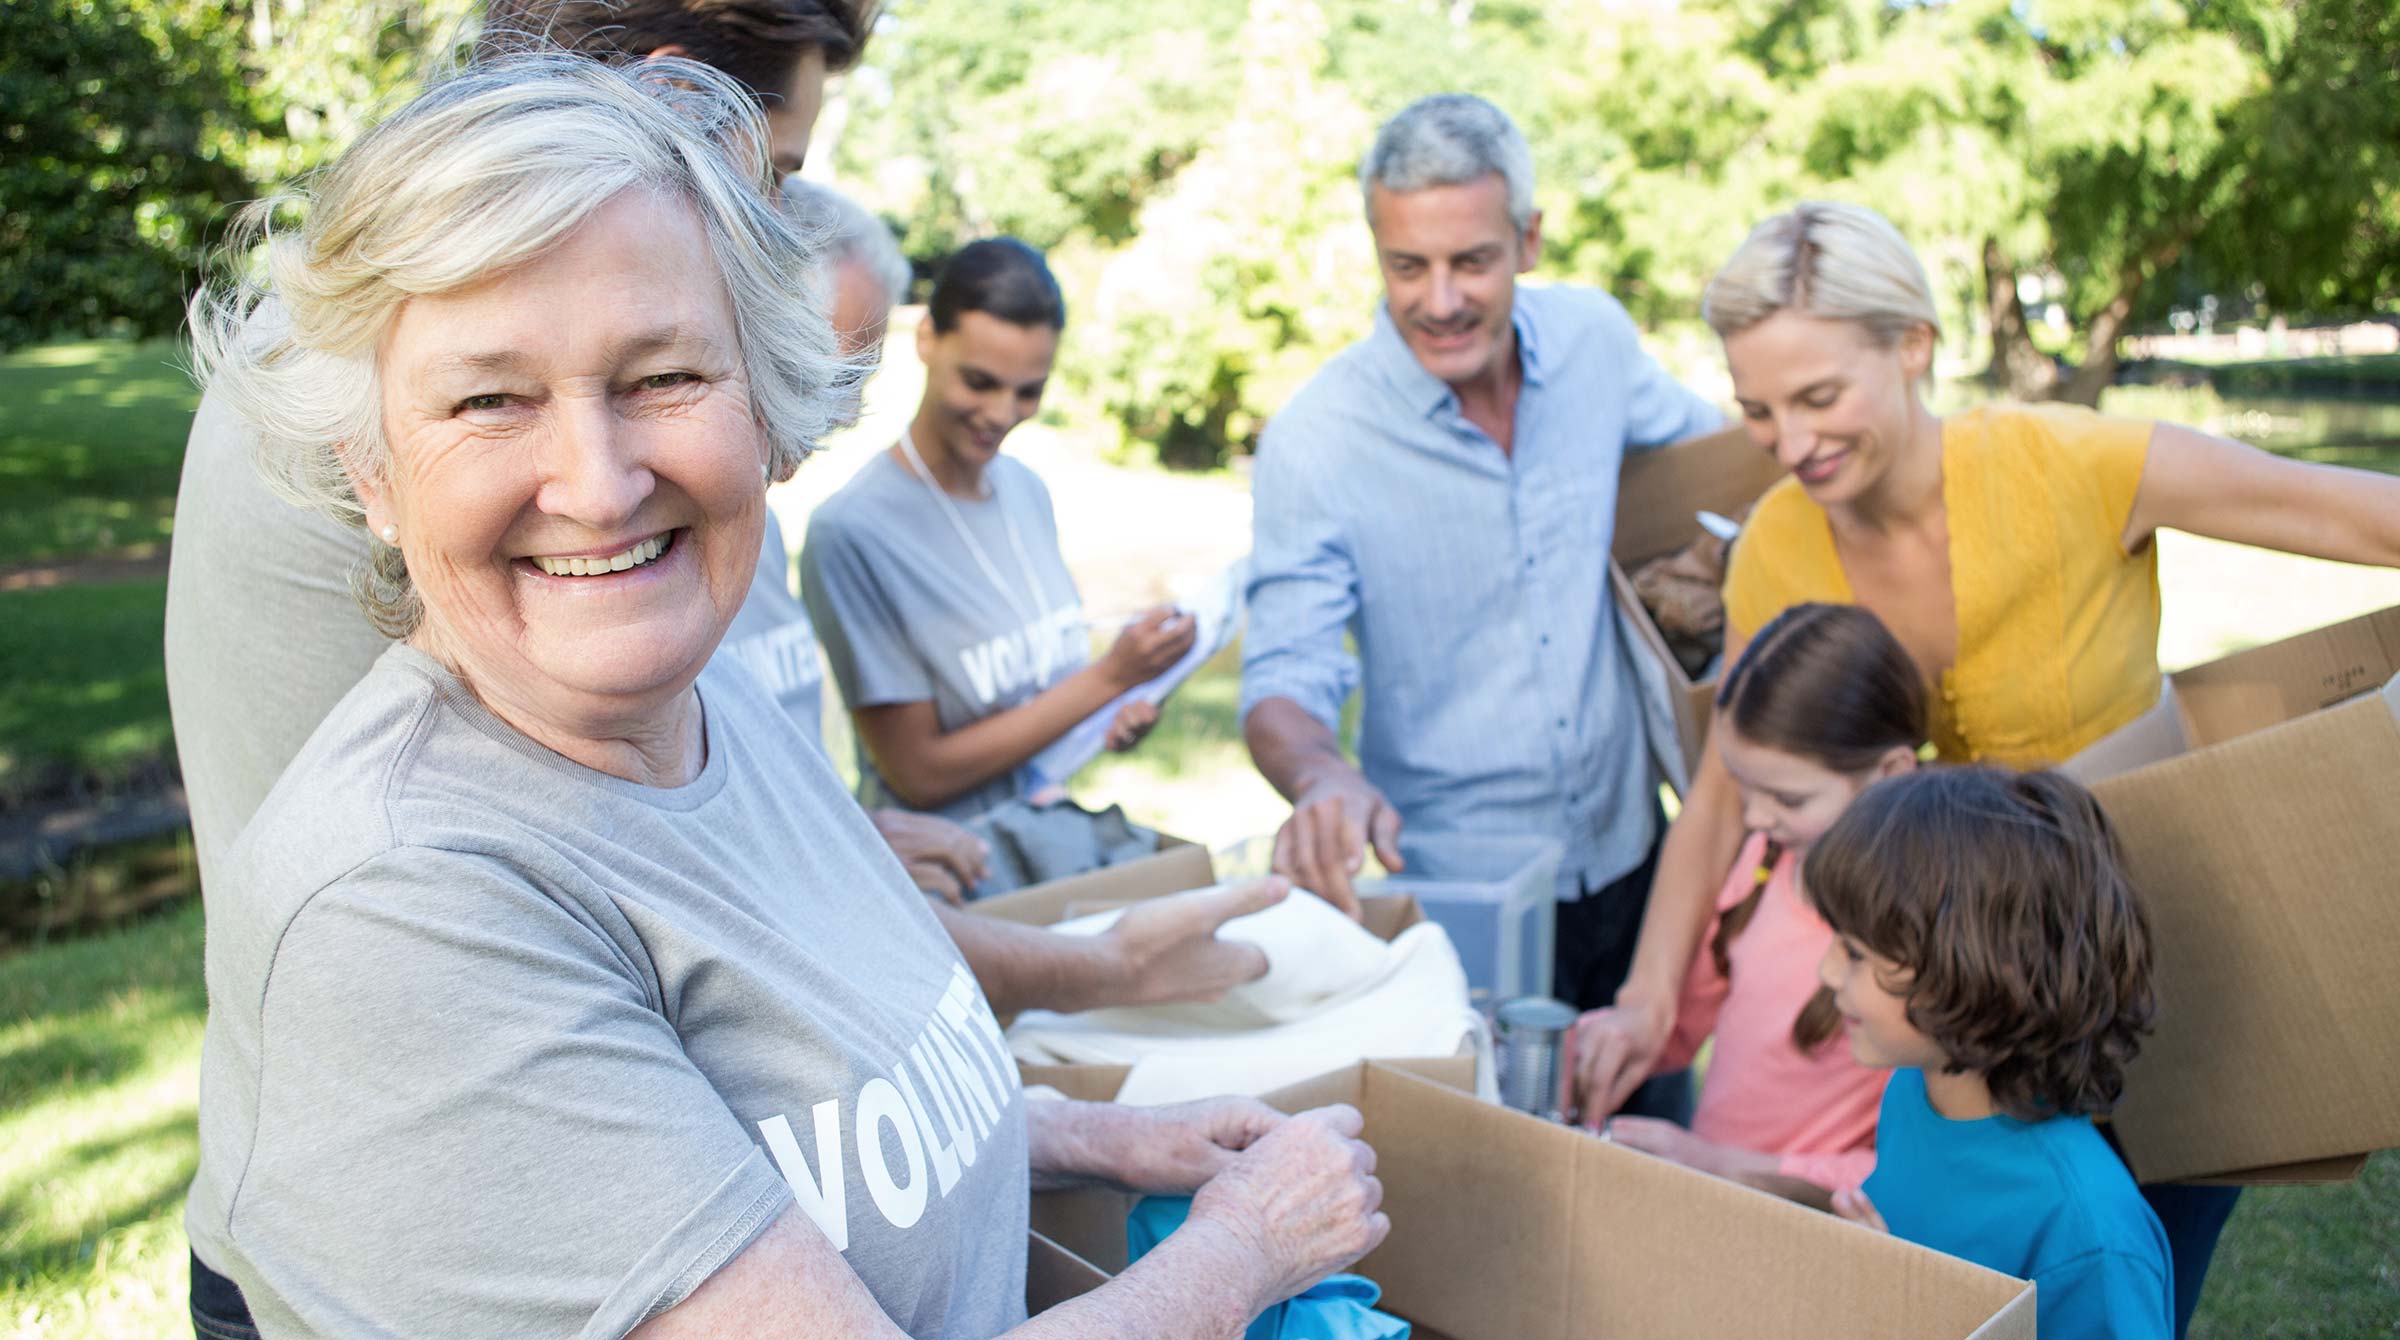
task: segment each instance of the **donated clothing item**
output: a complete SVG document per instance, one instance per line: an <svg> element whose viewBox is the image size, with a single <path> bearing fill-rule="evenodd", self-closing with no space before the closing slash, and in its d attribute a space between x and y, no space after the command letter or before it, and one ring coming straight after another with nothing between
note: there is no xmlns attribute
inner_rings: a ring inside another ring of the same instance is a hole
<svg viewBox="0 0 2400 1340"><path fill-rule="evenodd" d="M1010 800L992 808L965 826L988 842L991 854L986 877L967 892L970 899L982 899L1024 887L1146 857L1158 852L1159 834L1130 822L1119 805L1093 812L1062 798L1039 804L1027 799Z"/></svg>
<svg viewBox="0 0 2400 1340"><path fill-rule="evenodd" d="M179 765L187 795L203 897L213 909L223 854L319 722L391 644L368 620L350 591L351 574L368 559L366 534L289 503L269 490L252 455L257 441L220 393L204 394L189 434L176 504L165 613L165 669Z"/></svg>
<svg viewBox="0 0 2400 1340"><path fill-rule="evenodd" d="M1265 698L1287 698L1332 729L1350 692L1364 685L1358 744L1361 770L1413 827L1540 835L1563 843L1558 896L1610 883L1638 865L1653 841L1655 772L1634 670L1618 629L1608 581L1609 549L1623 454L1722 427L1722 413L1657 367L1619 303L1593 288L1518 287L1512 316L1523 378L1509 452L1464 417L1456 394L1418 362L1380 305L1369 337L1338 354L1267 423L1254 468L1254 544L1241 699L1244 717Z"/></svg>
<svg viewBox="0 0 2400 1340"><path fill-rule="evenodd" d="M846 710L932 700L941 731L949 732L1025 702L1088 662L1090 647L1079 595L1060 553L1050 499L1037 474L1007 456L997 456L985 470L986 497L950 501L972 545L955 528L927 484L887 452L880 452L812 514L800 561L802 592ZM961 823L1020 793L1019 779L1012 774L989 782L933 811ZM879 777L862 737L858 755L862 802L872 807L908 807Z"/></svg>
<svg viewBox="0 0 2400 1340"><path fill-rule="evenodd" d="M2036 1330L2044 1337L2112 1337L2116 1340L2165 1340L2173 1329L2174 1291L2167 1244L2158 1220L2141 1198L2129 1174L2087 1118L2059 1116L2029 1123L2003 1114L1964 1122L1944 1118L1930 1106L1921 1069L1895 1070L1883 1098L1878 1137L1879 1161L1864 1190L1894 1234L2037 1285Z"/></svg>
<svg viewBox="0 0 2400 1340"><path fill-rule="evenodd" d="M732 660L752 672L806 738L822 747L822 695L824 672L819 647L806 610L792 590L792 558L776 515L769 508L763 532L761 554L753 581L718 649L715 659Z"/></svg>
<svg viewBox="0 0 2400 1340"><path fill-rule="evenodd" d="M900 1328L916 1337L989 1337L1022 1320L1028 1181L1024 1105L999 1027L952 945L825 761L749 674L713 663L698 680L707 761L689 785L649 788L585 769L537 745L482 708L448 672L405 644L386 653L304 747L225 860L230 896L210 907L199 1168L185 1220L195 1250L234 1279L268 1335L619 1335L680 1302L784 1212L807 1214Z"/></svg>
<svg viewBox="0 0 2400 1340"><path fill-rule="evenodd" d="M1466 977L1448 936L1437 923L1424 922L1408 928L1386 946L1377 942L1378 961L1370 975L1356 975L1347 951L1279 955L1270 947L1270 975L1283 974L1268 995L1285 1003L1313 995L1318 1003L1301 1017L1263 1024L1261 1006L1235 992L1214 1002L1095 1009L1072 1015L1027 1010L1009 1026L1008 1041L1017 1058L1031 1064L1099 1064L1131 1067L1115 1101L1136 1105L1163 1104L1228 1093L1260 1094L1369 1058L1451 1056L1471 1047L1478 1059L1479 1086L1490 1094L1489 1040L1480 1017L1469 1005ZM1095 919L1061 928L1095 933L1109 922ZM1243 919L1236 919L1219 933L1243 939ZM1375 937L1351 923L1349 931L1372 942Z"/></svg>
<svg viewBox="0 0 2400 1340"><path fill-rule="evenodd" d="M1295 889L1274 906L1224 922L1215 935L1219 940L1252 944L1261 950L1269 965L1265 977L1227 989L1214 1001L1192 1008L1194 1017L1213 1022L1231 1014L1246 1013L1254 1024L1298 1023L1339 998L1369 986L1388 973L1392 947L1313 893ZM1060 923L1051 929L1064 935L1099 935L1112 928L1128 909L1118 908ZM1178 1008L1164 1005L1154 1017L1166 1017ZM1231 887L1220 883L1211 892Z"/></svg>
<svg viewBox="0 0 2400 1340"><path fill-rule="evenodd" d="M2025 769L2062 762L2154 706L2162 683L2156 652L2161 610L2155 544L2127 554L2121 543L2145 467L2153 425L2068 406L1991 405L1953 415L1942 426L1943 485L1957 632L1956 664L1941 675L1931 706L1931 738L1945 762L1981 761ZM1733 552L1725 593L1730 629L1746 639L1785 608L1802 602L1854 603L1825 511L1788 477L1757 503Z"/></svg>
<svg viewBox="0 0 2400 1340"><path fill-rule="evenodd" d="M1857 1063L1838 1029L1824 1045L1803 1053L1791 1039L1794 1022L1820 989L1818 969L1834 935L1798 894L1798 855L1784 850L1768 874L1756 910L1728 947L1731 976L1719 971L1711 947L1719 924L1712 919L1687 974L1674 1030L1658 1065L1662 1070L1689 1066L1702 1043L1714 1037L1714 1048L1691 1125L1696 1134L1722 1144L1778 1155L1780 1173L1836 1190L1857 1188L1875 1168L1875 1125L1888 1074ZM1717 898L1718 920L1760 888L1758 872L1768 844L1764 834L1750 836Z"/></svg>
<svg viewBox="0 0 2400 1340"><path fill-rule="evenodd" d="M213 904L223 854L316 726L392 644L371 625L351 592L350 575L368 559L370 543L365 533L283 500L268 488L252 456L256 440L219 393L204 394L189 436L178 493L165 616L166 670L178 760L189 804L203 896ZM789 554L770 511L758 576L720 650L759 671L811 743L820 741L822 671L804 610L789 592Z"/></svg>
<svg viewBox="0 0 2400 1340"><path fill-rule="evenodd" d="M1374 1282L1356 1274L1334 1274L1262 1314L1245 1330L1245 1340L1408 1340L1409 1323L1373 1309L1381 1290ZM1128 1264L1141 1259L1185 1222L1191 1206L1191 1197L1153 1197L1137 1200L1127 1222Z"/></svg>

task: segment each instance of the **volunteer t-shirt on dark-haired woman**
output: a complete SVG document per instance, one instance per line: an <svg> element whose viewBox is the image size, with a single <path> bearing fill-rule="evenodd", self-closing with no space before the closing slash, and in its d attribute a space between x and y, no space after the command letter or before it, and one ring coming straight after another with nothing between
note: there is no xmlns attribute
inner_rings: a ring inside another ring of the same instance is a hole
<svg viewBox="0 0 2400 1340"><path fill-rule="evenodd" d="M1049 493L1033 470L1003 455L987 466L985 497L959 500L942 493L887 452L880 452L812 515L801 557L802 593L847 710L930 700L946 733L1023 703L1089 662L1089 636L1079 595L1062 558ZM963 823L1019 795L1019 779L1012 773L986 783L932 811ZM871 806L906 806L882 780L862 739L858 753L863 802Z"/></svg>

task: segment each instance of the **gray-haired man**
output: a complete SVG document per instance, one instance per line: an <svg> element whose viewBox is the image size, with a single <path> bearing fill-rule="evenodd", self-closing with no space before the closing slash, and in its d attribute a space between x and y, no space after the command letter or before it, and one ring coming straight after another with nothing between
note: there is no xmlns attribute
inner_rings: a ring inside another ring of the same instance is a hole
<svg viewBox="0 0 2400 1340"><path fill-rule="evenodd" d="M1722 426L1722 413L1657 367L1619 303L1595 288L1516 286L1541 253L1530 149L1511 119L1485 100L1451 93L1417 101L1382 128L1360 171L1385 290L1372 335L1333 358L1267 426L1255 469L1255 550L1242 699L1245 736L1259 769L1296 807L1277 837L1277 869L1344 904L1368 842L1387 866L1397 865L1399 829L1536 834L1562 843L1555 994L1580 1007L1610 1002L1630 960L1659 829L1640 704L1614 625L1606 569L1621 455ZM1343 757L1334 731L1343 699L1364 683L1358 765Z"/></svg>

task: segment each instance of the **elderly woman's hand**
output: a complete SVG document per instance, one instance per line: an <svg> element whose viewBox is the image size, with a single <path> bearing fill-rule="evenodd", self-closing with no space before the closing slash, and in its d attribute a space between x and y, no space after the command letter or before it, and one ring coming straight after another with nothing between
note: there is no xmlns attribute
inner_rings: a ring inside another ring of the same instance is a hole
<svg viewBox="0 0 2400 1340"><path fill-rule="evenodd" d="M1371 1251L1389 1233L1390 1222L1380 1209L1384 1189L1374 1174L1377 1159L1372 1148L1357 1138L1364 1125L1359 1111L1345 1104L1299 1113L1265 1134L1195 1195L1187 1226L1205 1224L1222 1230L1243 1247L1261 1273L1257 1299L1260 1309L1295 1295Z"/></svg>
<svg viewBox="0 0 2400 1340"><path fill-rule="evenodd" d="M1286 1120L1283 1114L1251 1097L1223 1097L1161 1107L1125 1109L1142 1115L1148 1128L1131 1130L1114 1180L1132 1191L1160 1195L1190 1195L1225 1169L1240 1154Z"/></svg>

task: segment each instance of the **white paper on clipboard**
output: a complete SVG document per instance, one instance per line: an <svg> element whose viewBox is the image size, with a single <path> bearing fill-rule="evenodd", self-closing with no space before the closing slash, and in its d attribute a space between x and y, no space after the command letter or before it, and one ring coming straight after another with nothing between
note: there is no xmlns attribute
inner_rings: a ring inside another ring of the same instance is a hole
<svg viewBox="0 0 2400 1340"><path fill-rule="evenodd" d="M1196 670L1234 640L1242 623L1249 564L1247 554L1187 592L1180 592L1176 608L1194 617L1196 625L1194 645L1178 662L1158 676L1125 692L1071 729L1023 766L1022 791L1030 795L1064 782L1102 753L1118 710L1136 699L1160 704Z"/></svg>

